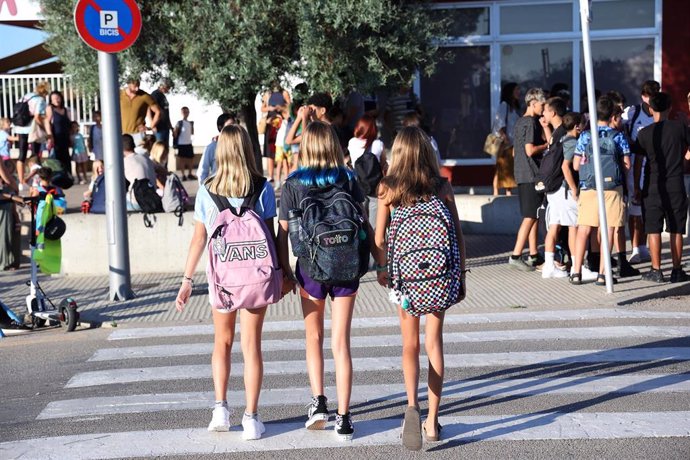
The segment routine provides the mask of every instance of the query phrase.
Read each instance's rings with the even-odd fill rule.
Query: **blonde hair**
[[[420,128],[409,126],[398,132],[392,147],[392,160],[387,176],[382,179],[379,189],[379,197],[393,206],[412,206],[419,200],[428,201],[432,195],[437,195],[443,183],[436,155],[429,138]]]
[[[157,163],[162,164],[167,160],[168,154],[168,145],[161,141],[156,141],[152,146],[150,150],[150,156],[153,161]]]
[[[331,125],[320,121],[312,121],[304,131],[300,145],[300,161],[301,167],[319,170],[323,170],[333,168],[344,167],[344,159],[342,149],[336,133]]]
[[[228,197],[244,197],[252,194],[252,177],[262,177],[255,164],[254,153],[251,141],[247,132],[244,128],[238,125],[228,125],[222,129],[217,141],[215,157],[216,165],[216,173],[205,182],[211,192],[218,195]]]
[[[34,90],[35,93],[43,97],[45,97],[50,91],[50,83],[47,81],[42,81],[38,83],[37,83]]]

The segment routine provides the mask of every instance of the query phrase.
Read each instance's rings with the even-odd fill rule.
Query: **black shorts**
[[[26,161],[29,145],[28,138],[29,134],[18,134],[19,141],[18,139],[19,154],[18,161],[22,162]]]
[[[527,218],[538,219],[538,211],[543,202],[543,195],[539,193],[535,190],[535,183],[519,183],[518,188],[521,217]]]
[[[678,191],[650,194],[643,199],[643,213],[645,229],[647,233],[657,234],[663,232],[664,220],[666,223],[666,231],[670,233],[677,233],[681,234],[685,232],[686,226],[688,207],[687,197],[684,191]]]
[[[190,158],[188,159],[194,158],[194,153],[193,146],[191,145],[178,145],[177,150],[177,154],[179,157],[186,158]]]

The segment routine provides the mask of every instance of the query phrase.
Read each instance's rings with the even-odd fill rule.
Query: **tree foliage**
[[[142,9],[143,25],[141,35],[132,48],[118,55],[122,77],[147,72],[154,78],[165,74],[206,100],[218,101],[224,108],[235,109],[246,108],[253,103],[256,93],[277,78],[288,73],[305,79],[313,90],[339,95],[354,87],[366,92],[385,86],[394,86],[408,81],[417,69],[427,73],[432,71],[438,55],[438,41],[444,39],[447,21],[431,20],[423,1],[367,0],[313,0],[308,2],[297,0],[157,0],[138,3]],[[60,59],[76,85],[86,90],[98,88],[97,54],[79,39],[72,20],[75,0],[41,0],[45,18],[44,29],[50,34],[46,46]]]

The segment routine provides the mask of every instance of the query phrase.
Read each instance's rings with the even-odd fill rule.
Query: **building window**
[[[501,34],[513,34],[558,32],[573,31],[573,19],[572,4],[558,3],[556,4],[545,4],[506,6],[501,6],[500,13],[500,30]]]
[[[490,31],[490,10],[487,6],[482,8],[466,8],[434,9],[432,17],[436,17],[450,20],[450,25],[449,35],[452,37],[461,37],[472,36],[489,35]]]
[[[565,83],[568,88],[572,88],[572,42],[563,42],[559,43],[507,44],[501,46],[501,86],[508,82],[517,82],[521,87],[523,96],[529,88],[540,87],[548,91],[555,83]]]
[[[490,128],[491,109],[490,104],[490,74],[489,69],[490,51],[488,46],[450,48],[450,51],[454,58],[452,62],[441,63],[433,77],[422,79],[420,90],[423,101],[423,106],[429,122],[432,136],[436,139],[443,158],[450,159],[465,159],[488,158],[482,151],[484,139],[475,133],[487,133]]]
[[[655,25],[655,0],[625,0],[625,2],[614,0],[594,2],[592,8],[593,13],[592,17],[591,30],[620,29],[643,28],[653,28]]]

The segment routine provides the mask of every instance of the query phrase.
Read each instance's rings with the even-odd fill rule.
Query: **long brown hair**
[[[437,158],[428,136],[418,127],[404,127],[396,136],[392,149],[392,162],[387,176],[383,178],[379,187],[379,197],[394,207],[414,205],[419,200],[428,201],[433,195],[437,195],[443,182],[440,173]]]

